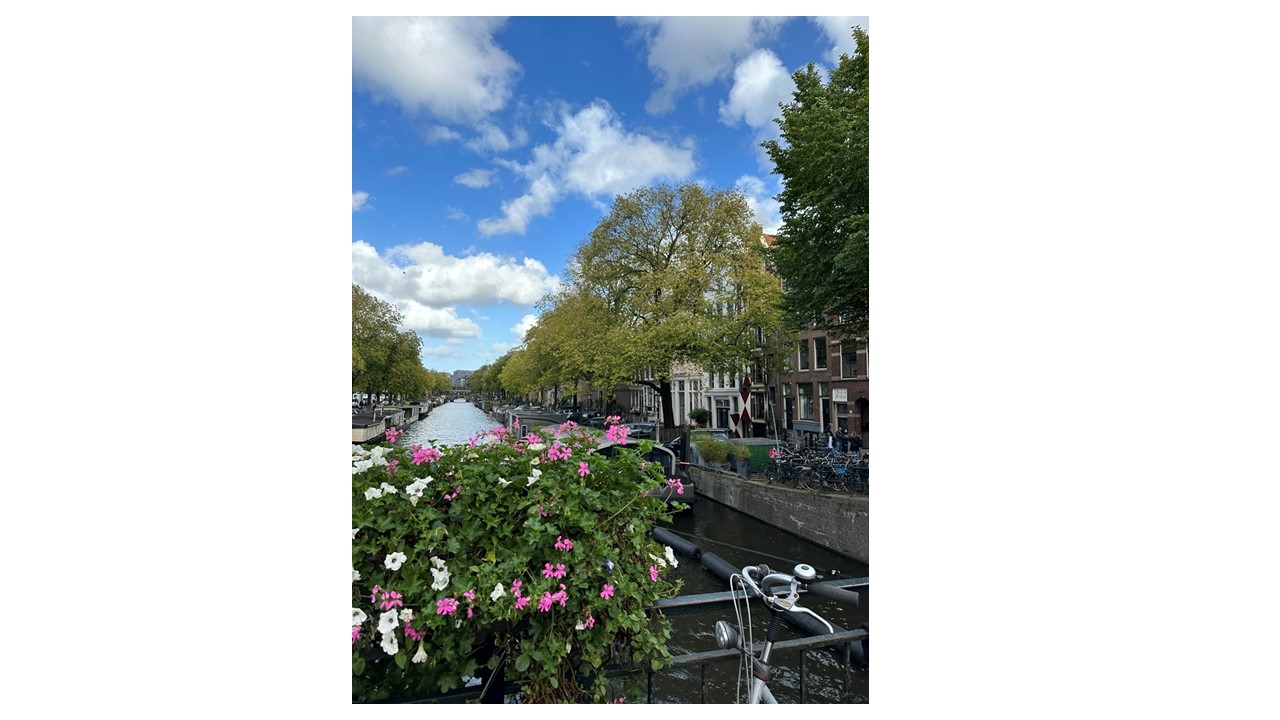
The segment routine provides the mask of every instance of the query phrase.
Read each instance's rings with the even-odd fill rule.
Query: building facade
[[[865,338],[836,340],[823,331],[810,330],[803,333],[787,363],[787,368],[778,378],[780,418],[784,424],[788,440],[809,444],[816,442],[825,443],[822,437],[826,429],[836,432],[841,428],[850,436],[861,436],[864,448],[869,446],[869,388],[868,345]]]

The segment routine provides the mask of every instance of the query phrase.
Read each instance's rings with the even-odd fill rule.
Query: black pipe
[[[671,531],[665,528],[657,527],[653,529],[652,536],[658,542],[671,547],[677,553],[683,556],[696,560],[700,558],[702,554],[702,550],[692,543],[685,539],[677,536]]]

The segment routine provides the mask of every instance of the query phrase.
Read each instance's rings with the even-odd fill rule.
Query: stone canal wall
[[[869,564],[869,499],[864,496],[819,493],[767,484],[759,481],[744,479],[737,475],[689,465],[689,475],[696,484],[697,494],[721,503],[769,524],[856,560]]]

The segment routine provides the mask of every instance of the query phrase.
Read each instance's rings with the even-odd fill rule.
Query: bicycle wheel
[[[801,468],[797,476],[797,486],[798,488],[814,492],[820,492],[823,484],[821,475],[817,468],[807,466]]]

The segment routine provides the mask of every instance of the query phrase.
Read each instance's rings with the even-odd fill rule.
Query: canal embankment
[[[869,498],[865,496],[821,493],[771,484],[735,474],[690,464],[687,472],[696,485],[696,493],[806,540],[863,563],[869,564]]]

